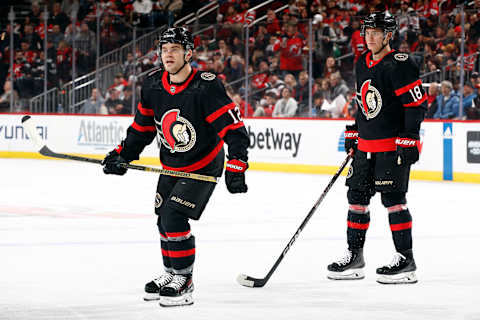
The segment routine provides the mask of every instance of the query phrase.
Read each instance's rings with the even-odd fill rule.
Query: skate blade
[[[159,305],[163,307],[167,307],[184,306],[192,305],[194,303],[192,295],[192,293],[187,293],[177,297],[160,296],[160,300]]]
[[[160,300],[160,296],[159,293],[146,293],[144,297],[143,296],[144,301],[156,301]]]
[[[350,269],[342,272],[330,272],[327,276],[328,279],[333,280],[359,280],[364,279],[365,275],[363,269]]]
[[[377,278],[377,282],[381,284],[413,284],[418,282],[418,280],[415,274],[415,272],[407,272],[403,273],[400,273],[396,275],[381,275]]]

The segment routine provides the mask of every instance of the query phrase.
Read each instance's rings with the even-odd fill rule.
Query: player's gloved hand
[[[118,149],[114,149],[106,155],[101,164],[103,165],[103,170],[105,174],[110,174],[123,175],[126,173],[127,169],[119,165],[122,164],[128,164],[129,162],[122,157],[117,150]]]
[[[248,188],[245,182],[245,172],[248,168],[248,163],[239,159],[234,158],[227,161],[226,167],[225,178],[227,188],[230,193],[243,193],[247,192]]]
[[[358,130],[357,125],[353,124],[355,125],[347,125],[344,133],[345,141],[345,145],[344,143],[346,153],[348,154],[350,153],[350,149],[353,149],[353,153],[357,152],[358,136]]]
[[[420,143],[419,136],[414,134],[400,134],[395,141],[396,144],[397,162],[398,165],[409,165],[413,164],[419,160],[419,149]]]

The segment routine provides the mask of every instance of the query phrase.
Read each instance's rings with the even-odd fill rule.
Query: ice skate
[[[144,300],[146,301],[150,301],[159,300],[160,298],[160,289],[171,282],[173,278],[173,274],[172,274],[168,272],[163,273],[161,276],[151,281],[145,285],[145,289],[146,295],[144,296]]]
[[[403,254],[397,252],[394,256],[392,262],[385,266],[379,268],[375,271],[379,276],[376,281],[383,284],[408,284],[415,283],[418,281],[414,271],[416,270],[416,265],[410,250]]]
[[[363,269],[365,265],[363,254],[363,249],[348,249],[345,256],[339,260],[327,266],[330,272],[327,276],[328,279],[335,280],[358,280],[364,278],[364,273]]]
[[[194,288],[191,275],[174,275],[172,281],[168,284],[160,288],[160,306],[165,307],[184,306],[193,304],[193,300],[192,293]]]

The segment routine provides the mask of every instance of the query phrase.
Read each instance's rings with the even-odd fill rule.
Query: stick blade
[[[244,274],[239,274],[236,279],[239,284],[243,286],[252,288],[257,287],[262,287],[265,285],[266,281],[265,279],[259,279],[248,276]]]
[[[21,118],[22,125],[26,132],[28,136],[28,137],[33,143],[38,152],[40,150],[45,146],[45,144],[36,130],[36,128],[35,124],[33,120],[30,115],[26,115]]]

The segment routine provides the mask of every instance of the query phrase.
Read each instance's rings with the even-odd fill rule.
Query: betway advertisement
[[[343,131],[346,125],[353,121],[339,120],[294,119],[246,119],[244,123],[250,139],[249,160],[250,164],[263,164],[259,168],[266,168],[270,165],[278,170],[294,171],[302,165],[309,168],[330,167],[337,167],[345,158]],[[425,121],[421,128],[422,152],[420,161],[412,167],[413,173],[418,172],[431,173],[430,178],[424,175],[418,178],[456,180],[455,175],[475,175],[480,183],[480,122],[459,122]],[[104,155],[120,143],[133,120],[131,116],[122,117],[114,116],[74,116],[52,115],[32,115],[37,131],[49,147],[55,152],[78,154]],[[22,153],[36,154],[36,150],[21,126],[22,115],[0,115],[0,156],[15,156],[22,157]],[[141,155],[142,159],[158,159],[158,142],[155,140]]]

